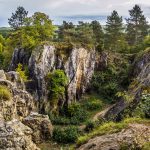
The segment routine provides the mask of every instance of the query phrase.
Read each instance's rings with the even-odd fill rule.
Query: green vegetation
[[[53,71],[54,72],[48,74],[47,77],[47,82],[49,93],[49,98],[51,103],[52,109],[56,107],[55,106],[57,107],[58,102],[61,101],[62,101],[62,103],[64,102],[65,98],[65,89],[68,83],[68,79],[63,70],[59,70],[60,69]],[[57,110],[52,110],[55,111]]]
[[[27,72],[27,70],[23,70],[23,68],[22,64],[19,63],[17,69],[16,67],[16,72],[19,73],[20,76],[23,80],[25,83],[28,79]]]
[[[137,50],[138,45],[140,45],[143,41],[146,35],[148,35],[148,27],[149,29],[148,22],[146,20],[145,16],[143,15],[143,11],[141,9],[139,5],[136,5],[132,8],[134,9],[129,10],[130,18],[126,19],[127,23],[127,30],[126,28],[127,36],[127,40],[130,46],[135,46],[136,48],[136,52]]]
[[[4,86],[0,85],[0,101],[9,101],[12,97],[12,96],[8,88]]]
[[[69,127],[63,129],[60,127],[58,127],[54,128],[53,135],[53,140],[60,143],[72,143],[76,142],[77,138],[78,138],[79,132],[77,128],[73,126],[69,126]]]
[[[92,132],[89,133],[84,135],[85,136],[80,136],[77,141],[77,144],[78,146],[83,144],[87,142],[90,139],[96,136],[100,136],[105,134],[109,134],[113,133],[120,132],[122,129],[127,128],[129,123],[150,123],[150,121],[148,120],[144,120],[140,118],[127,118],[129,119],[125,119],[124,121],[118,123],[112,122],[105,123],[101,125],[100,126],[95,128]]]
[[[91,84],[91,90],[92,90],[98,93],[104,98],[108,100],[109,100],[110,103],[115,102],[117,99],[116,93],[121,90],[122,92],[122,90],[127,88],[129,84],[130,80],[128,77],[130,69],[129,65],[128,58],[125,58],[124,56],[117,53],[115,55],[111,54],[109,62],[109,63],[106,68],[101,71],[95,71],[95,72],[92,79]]]
[[[123,31],[124,31],[123,24],[123,22],[122,17],[119,16],[117,12],[117,11],[114,10],[111,15],[112,16],[108,16],[107,19],[106,26],[105,31],[106,29],[105,38],[105,49],[107,49],[111,51],[127,51],[127,42],[125,40],[125,35]]]

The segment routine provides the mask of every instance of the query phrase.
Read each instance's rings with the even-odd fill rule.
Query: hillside
[[[121,17],[116,10],[112,11],[111,15],[107,17],[106,27],[102,27],[100,23],[96,20],[89,23],[81,21],[76,25],[71,22],[64,21],[61,26],[55,26],[47,14],[40,12],[35,12],[32,16],[28,16],[28,12],[20,5],[8,20],[11,28],[1,28],[0,31],[0,150],[92,150],[150,150],[150,46],[149,25],[139,5],[135,5],[129,12],[130,16],[127,20],[127,25],[124,25]]]

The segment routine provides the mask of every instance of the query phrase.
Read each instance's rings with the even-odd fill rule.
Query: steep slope
[[[118,103],[108,110],[104,117],[105,119],[110,120],[114,119],[113,120],[117,119],[118,115],[124,111],[124,110],[130,106],[132,111],[136,108],[137,104],[139,103],[141,99],[141,95],[143,91],[149,89],[150,85],[150,49],[148,49],[146,50],[137,56],[133,64],[133,67],[132,78],[134,78],[133,82],[130,85],[128,89],[128,95],[131,95],[133,98],[131,102],[129,102],[122,98]]]

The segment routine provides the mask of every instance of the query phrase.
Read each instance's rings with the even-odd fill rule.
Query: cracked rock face
[[[123,129],[121,132],[117,133],[100,136],[98,136],[90,140],[85,144],[78,148],[77,150],[119,150],[124,146],[129,149],[134,145],[136,145],[138,147],[142,147],[146,142],[150,142],[150,127],[142,124],[130,124],[128,128],[127,129]]]
[[[31,111],[36,109],[35,104],[35,103],[32,96],[24,89],[24,84],[17,73],[13,72],[6,73],[6,74],[3,72],[3,77],[0,78],[0,85],[7,87],[10,93],[11,93],[11,99],[6,101],[2,99],[0,101],[0,119],[3,120],[7,121],[11,120],[15,118],[16,119],[20,119],[29,115]],[[2,76],[2,72],[1,75],[0,76]],[[0,71],[1,73],[2,71]],[[20,80],[17,80],[18,79]]]
[[[33,113],[33,111],[30,115],[23,119],[23,123],[27,126],[31,128],[33,131],[32,138],[34,142],[38,144],[39,143],[43,142],[44,141],[50,140],[52,136],[53,128],[53,127],[50,120],[49,121],[49,117],[45,115],[37,114],[39,113]]]
[[[43,101],[47,101],[47,95],[48,93],[45,78],[48,73],[53,71],[56,69],[63,69],[66,74],[69,80],[69,84],[67,90],[67,100],[66,98],[67,103],[70,103],[75,101],[79,99],[80,97],[85,91],[86,90],[94,72],[95,66],[96,61],[97,61],[96,57],[96,53],[95,50],[89,50],[82,48],[74,48],[65,54],[65,58],[63,52],[60,51],[53,46],[47,45],[43,46],[40,46],[34,49],[31,54],[29,58],[22,61],[21,60],[22,57],[27,54],[23,53],[23,50],[15,50],[13,56],[12,61],[10,66],[17,66],[16,62],[17,63],[21,62],[25,65],[28,65],[30,73],[30,75],[33,80],[32,85],[34,85],[32,89],[28,89],[34,91],[35,98],[38,100]],[[98,58],[100,62],[101,64],[102,62],[101,61],[107,64],[106,62],[107,56],[105,56],[103,61],[103,59]],[[10,67],[11,70],[14,70],[14,67]]]
[[[32,137],[31,135],[33,131],[28,127],[23,124],[20,121],[14,120],[7,122],[0,121],[0,149],[3,150],[34,150],[40,150],[32,141]]]

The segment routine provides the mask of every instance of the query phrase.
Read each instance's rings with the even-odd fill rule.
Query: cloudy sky
[[[11,13],[15,11],[17,7],[18,6],[22,6],[27,10],[29,11],[29,15],[31,15],[35,12],[38,11],[43,12],[47,14],[53,19],[55,24],[59,24],[64,19],[68,21],[73,21],[80,20],[84,19],[86,21],[96,19],[98,18],[104,24],[105,16],[109,15],[111,11],[116,10],[117,10],[119,14],[125,17],[129,16],[128,15],[128,10],[132,8],[135,4],[139,4],[144,12],[144,13],[150,23],[150,0],[0,0],[0,26],[8,26],[7,22],[7,18],[11,17]]]

